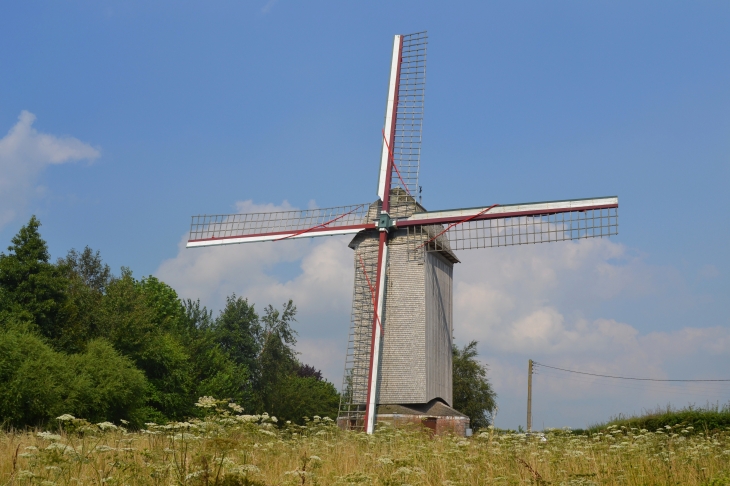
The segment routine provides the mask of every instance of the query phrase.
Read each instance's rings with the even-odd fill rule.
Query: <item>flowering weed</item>
[[[139,431],[128,431],[123,424],[92,424],[68,415],[58,416],[59,432],[0,432],[0,484],[123,485],[298,485],[472,485],[497,484],[610,485],[641,484],[730,485],[730,430],[698,433],[681,424],[652,430],[613,425],[597,431],[578,435],[568,430],[547,430],[540,434],[506,433],[489,428],[471,438],[429,435],[417,427],[393,428],[384,424],[373,436],[339,430],[331,419],[314,417],[303,426],[280,422],[270,415],[245,415],[238,405],[205,397],[198,405],[207,411],[206,418],[160,425],[151,423]]]

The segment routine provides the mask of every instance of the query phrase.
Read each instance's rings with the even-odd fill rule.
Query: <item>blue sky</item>
[[[429,49],[421,179],[425,207],[434,209],[610,195],[620,197],[620,234],[609,241],[462,252],[455,274],[457,342],[476,339],[501,399],[498,420],[505,427],[524,423],[524,378],[527,359],[581,369],[666,378],[725,378],[730,367],[730,258],[727,253],[730,162],[730,5],[726,2],[372,2],[355,3],[270,1],[252,2],[6,2],[0,20],[0,200],[0,240],[6,242],[33,213],[40,218],[54,258],[89,244],[113,267],[130,266],[137,276],[158,274],[186,297],[198,297],[217,310],[231,291],[249,297],[260,307],[294,298],[300,309],[300,351],[339,385],[347,333],[353,262],[345,240],[332,238],[265,246],[185,251],[180,248],[191,215],[280,206],[333,206],[374,200],[392,34],[429,30]],[[678,389],[633,391],[545,376],[536,382],[535,424],[577,426],[654,406],[730,399],[728,391]]]

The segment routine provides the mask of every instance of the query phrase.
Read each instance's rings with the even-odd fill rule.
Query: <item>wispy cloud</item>
[[[234,293],[247,298],[259,309],[268,304],[278,306],[292,298],[299,309],[297,328],[300,334],[302,360],[323,370],[328,378],[339,385],[341,377],[350,319],[353,273],[352,251],[347,246],[349,237],[328,237],[311,239],[235,245],[207,248],[185,249],[186,237],[182,237],[177,255],[161,264],[155,275],[174,287],[183,298],[198,299],[216,312],[224,306],[226,297]],[[279,211],[296,209],[285,201],[281,205],[255,204],[250,200],[235,203],[239,212]],[[283,267],[286,276],[281,275]]]
[[[264,14],[268,14],[272,9],[278,2],[278,0],[268,0],[266,4],[261,8],[261,12]]]
[[[10,222],[24,210],[28,203],[40,190],[35,186],[39,176],[48,165],[57,164],[81,160],[94,160],[100,156],[99,150],[73,137],[60,137],[48,134],[40,133],[32,126],[36,118],[34,114],[22,110],[17,122],[0,141],[0,228]]]

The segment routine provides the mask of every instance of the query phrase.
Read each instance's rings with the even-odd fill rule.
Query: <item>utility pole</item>
[[[532,403],[532,385],[533,365],[533,361],[530,359],[528,362],[528,382],[527,405],[527,432],[531,432],[532,424],[532,413],[531,409]]]

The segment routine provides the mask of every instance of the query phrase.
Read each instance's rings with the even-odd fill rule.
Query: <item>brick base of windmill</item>
[[[450,407],[438,399],[434,399],[428,403],[420,404],[378,405],[376,415],[376,422],[381,425],[386,424],[396,428],[407,427],[423,427],[436,434],[451,434],[464,437],[471,434],[469,417]],[[355,428],[355,424],[349,424],[344,416],[337,419],[338,426],[343,429],[350,429]]]

